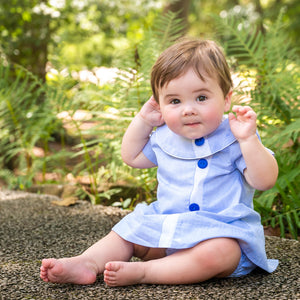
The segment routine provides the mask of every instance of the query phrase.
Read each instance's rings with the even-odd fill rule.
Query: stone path
[[[70,207],[55,206],[51,204],[53,197],[33,194],[0,191],[0,300],[23,299],[130,299],[206,299],[260,299],[300,299],[300,265],[300,243],[296,241],[281,239],[274,237],[267,237],[266,242],[268,257],[280,259],[280,265],[274,273],[268,274],[258,270],[243,278],[214,280],[199,284],[174,286],[160,285],[140,285],[128,287],[110,288],[104,284],[101,275],[95,284],[86,286],[46,284],[39,277],[40,260],[45,257],[57,257],[77,255],[110,231],[111,227],[121,218],[124,212],[110,207],[94,206],[84,201]]]

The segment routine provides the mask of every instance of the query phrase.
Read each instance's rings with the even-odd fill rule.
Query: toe
[[[118,272],[121,267],[121,263],[119,262],[108,262],[107,264],[106,262],[105,269],[106,271],[117,272]]]
[[[44,269],[52,268],[54,265],[55,259],[51,259],[52,258],[48,259],[43,259],[42,262],[42,267],[46,268]]]
[[[113,264],[110,262],[108,262],[107,264],[106,262],[105,269],[107,272],[108,274],[109,271],[113,271]]]

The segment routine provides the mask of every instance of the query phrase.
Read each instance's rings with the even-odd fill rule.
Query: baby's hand
[[[252,109],[251,107],[247,106],[242,106],[234,105],[232,109],[232,111],[236,114],[230,113],[229,114],[229,121],[230,127],[232,132],[239,142],[244,141],[256,134],[256,114]]]
[[[156,102],[153,96],[151,96],[149,100],[144,104],[139,113],[140,117],[142,117],[147,124],[153,127],[160,126],[164,124],[164,121],[161,113],[159,104]]]

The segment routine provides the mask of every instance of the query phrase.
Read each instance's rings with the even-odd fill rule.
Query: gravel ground
[[[100,276],[96,283],[92,285],[82,286],[68,284],[60,285],[42,282],[39,277],[40,260],[45,257],[60,257],[77,255],[109,232],[110,228],[124,215],[123,211],[111,207],[93,206],[84,201],[79,201],[76,205],[69,207],[54,206],[50,203],[54,198],[50,196],[4,191],[0,191],[0,299],[102,299],[225,299],[300,299],[299,263],[300,259],[300,243],[296,241],[271,237],[266,238],[267,253],[270,258],[276,258],[280,260],[280,264],[277,270],[271,274],[258,270],[243,278],[234,278],[211,280],[201,284],[172,286],[162,285],[138,285],[129,287],[111,288],[107,287]]]

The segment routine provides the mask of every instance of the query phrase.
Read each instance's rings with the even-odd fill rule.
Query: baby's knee
[[[239,263],[241,256],[241,251],[240,247],[238,243],[235,239],[227,238],[220,238],[216,239],[208,240],[206,246],[207,248],[205,261],[206,267],[211,270],[215,270],[216,277],[225,277],[231,274],[235,270]]]
[[[216,268],[219,268],[220,271],[217,277],[226,277],[230,275],[237,267],[239,263],[241,256],[241,250],[238,242],[234,239],[228,238],[224,238],[219,241],[217,246],[215,250],[215,260]]]
[[[217,240],[216,247],[215,247],[219,254],[223,256],[224,258],[226,257],[239,260],[241,255],[241,251],[240,246],[237,240],[232,238],[218,238],[220,239],[215,239]]]

